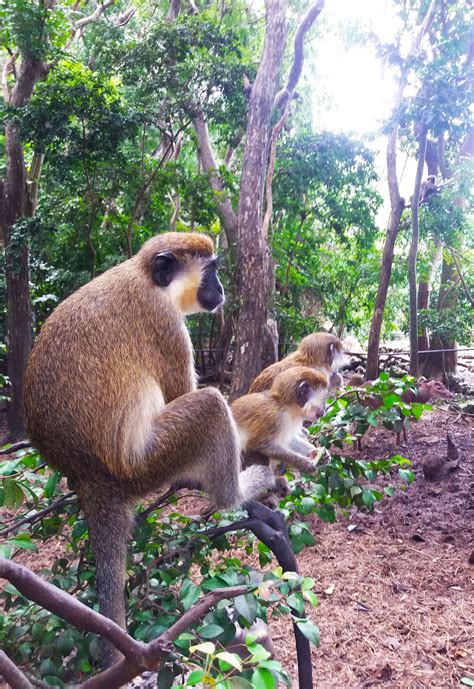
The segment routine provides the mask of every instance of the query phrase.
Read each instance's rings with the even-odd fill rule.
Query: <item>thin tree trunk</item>
[[[1,228],[6,257],[5,269],[7,309],[7,374],[10,380],[9,397],[7,408],[7,423],[9,438],[14,439],[24,436],[24,425],[22,409],[22,389],[24,373],[32,344],[32,313],[29,295],[29,263],[27,238],[13,231],[15,223],[20,217],[33,214],[36,203],[35,196],[29,200],[27,192],[27,172],[24,160],[24,151],[19,137],[17,125],[11,121],[6,121],[5,130],[6,174],[3,189]],[[40,60],[32,60],[22,57],[18,72],[17,80],[11,92],[5,94],[11,108],[22,107],[29,100],[35,84],[45,72],[45,66]]]
[[[436,268],[441,260],[442,252],[442,243],[440,239],[436,237],[434,244],[434,249],[432,258],[430,262],[428,275],[426,280],[420,280],[418,287],[418,312],[429,309],[429,304],[432,282]],[[424,351],[428,350],[430,343],[428,329],[423,327],[418,339],[418,351]],[[418,356],[420,364],[424,367],[428,354],[422,354]]]
[[[377,378],[379,371],[378,356],[383,318],[385,306],[391,275],[393,260],[395,243],[400,227],[400,219],[405,207],[405,201],[401,197],[398,204],[391,213],[386,237],[384,245],[378,288],[375,301],[368,343],[368,352],[366,372],[366,380],[372,380]]]
[[[410,345],[410,374],[416,378],[418,375],[418,332],[417,289],[417,274],[416,267],[418,251],[419,237],[419,201],[421,185],[425,161],[427,142],[427,127],[423,124],[419,135],[418,162],[412,199],[411,208],[411,212],[412,236],[409,255],[409,264],[408,269],[409,287],[410,323],[409,327]]]

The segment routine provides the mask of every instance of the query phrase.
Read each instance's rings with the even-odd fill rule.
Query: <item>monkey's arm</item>
[[[291,450],[298,454],[308,457],[309,453],[314,452],[315,448],[307,439],[307,437],[302,434],[298,434],[292,438],[289,444]]]
[[[293,467],[300,471],[307,473],[310,473],[314,471],[314,465],[306,456],[292,451],[276,444],[271,444],[267,447],[266,452],[273,462],[279,462]],[[314,449],[311,445],[312,450]]]

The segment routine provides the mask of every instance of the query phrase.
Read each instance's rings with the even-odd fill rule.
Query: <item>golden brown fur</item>
[[[264,392],[247,394],[231,403],[231,409],[244,449],[259,452],[273,460],[287,464],[304,471],[310,471],[313,467],[307,456],[314,448],[304,439],[302,425],[318,407],[322,408],[327,389],[327,380],[324,375],[307,367],[295,366],[276,375],[270,390]],[[301,400],[298,392],[302,384],[307,384],[309,388],[307,399]]]
[[[167,233],[150,239],[135,257],[104,273],[65,300],[46,321],[31,354],[25,377],[24,400],[27,425],[32,440],[49,463],[63,471],[76,488],[86,516],[96,561],[100,611],[125,627],[124,587],[126,547],[131,528],[134,502],[166,482],[198,485],[208,492],[219,507],[231,507],[249,500],[272,482],[270,470],[257,466],[240,474],[240,443],[230,411],[222,395],[215,389],[196,390],[192,345],[183,317],[190,312],[214,309],[223,299],[222,287],[216,277],[212,241],[204,235],[191,233]],[[109,665],[118,655],[105,643],[104,664]]]
[[[286,357],[282,360],[273,364],[265,369],[255,378],[250,387],[249,392],[261,392],[270,389],[275,378],[278,374],[295,366],[305,366],[310,367],[329,376],[332,370],[333,362],[332,353],[335,352],[342,354],[342,344],[336,336],[323,332],[319,332],[310,334],[301,340],[297,350]]]

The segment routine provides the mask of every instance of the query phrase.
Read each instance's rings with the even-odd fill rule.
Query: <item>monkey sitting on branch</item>
[[[328,380],[328,386],[330,390],[339,387],[343,382],[338,370],[345,362],[345,356],[341,341],[334,335],[323,332],[317,332],[304,337],[301,341],[296,351],[290,354],[280,361],[273,364],[266,368],[255,378],[250,387],[249,392],[254,393],[269,390],[276,376],[280,373],[296,366],[306,366],[325,375]]]
[[[308,367],[295,366],[277,374],[269,390],[245,395],[231,403],[231,410],[236,423],[244,452],[249,452],[251,458],[254,452],[262,455],[275,473],[281,473],[278,467],[287,465],[302,472],[308,473],[314,471],[314,464],[310,460],[316,453],[315,447],[309,442],[303,425],[304,421],[314,421],[324,414],[324,405],[327,394],[327,379],[325,375]],[[279,476],[276,482],[276,492],[281,496],[288,494],[288,483],[284,477]],[[269,495],[268,506],[276,507],[277,503]]]
[[[274,484],[274,475],[269,467],[253,466],[241,472],[241,448],[233,417],[221,393],[213,388],[197,390],[192,345],[184,319],[190,313],[216,310],[224,301],[223,288],[217,276],[217,263],[211,239],[199,233],[166,233],[150,239],[134,257],[103,273],[62,302],[46,321],[30,356],[24,383],[24,407],[29,436],[48,463],[62,471],[76,489],[85,514],[97,569],[99,611],[125,628],[126,621],[124,595],[126,552],[133,524],[134,503],[166,483],[198,486],[208,493],[219,508],[230,508],[246,504]],[[122,656],[109,642],[103,642],[103,667],[108,667]]]

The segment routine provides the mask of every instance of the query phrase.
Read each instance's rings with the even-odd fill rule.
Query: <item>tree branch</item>
[[[12,689],[35,689],[26,676],[1,649],[0,652],[0,676],[10,685]]]
[[[0,562],[0,577],[8,579],[23,595],[82,630],[101,635],[113,643],[116,648],[126,656],[141,656],[145,645],[133,639],[116,623],[96,612],[57,587],[45,581],[22,565],[3,558]]]
[[[304,41],[305,35],[317,18],[325,5],[325,0],[317,0],[308,10],[301,21],[296,34],[294,43],[295,49],[293,62],[287,82],[286,86],[277,93],[274,103],[275,107],[280,108],[293,97],[294,90],[300,78],[304,61]]]
[[[452,258],[454,263],[460,280],[463,286],[466,295],[468,299],[472,306],[474,306],[474,299],[471,294],[468,286],[466,282],[457,258],[453,249],[451,249],[450,254]]]
[[[16,50],[11,56],[5,63],[3,67],[2,74],[2,90],[4,101],[8,104],[10,101],[11,93],[8,86],[8,74],[14,70],[14,65],[20,51]]]
[[[74,30],[79,30],[88,24],[96,22],[101,16],[107,8],[114,4],[115,0],[104,0],[104,2],[100,4],[99,3],[93,13],[76,21],[73,25]]]
[[[13,444],[6,448],[2,448],[0,451],[0,455],[12,454],[19,450],[33,446],[29,440],[24,440]]]
[[[267,237],[273,209],[272,183],[275,168],[277,140],[285,124],[289,114],[291,101],[302,71],[304,60],[304,42],[305,36],[321,12],[325,4],[325,0],[317,0],[309,9],[301,21],[295,36],[295,50],[293,62],[286,86],[278,92],[273,105],[278,108],[284,107],[284,111],[280,119],[273,128],[270,143],[270,152],[266,178],[266,209],[262,224],[263,237]]]
[[[203,167],[209,178],[209,183],[217,198],[217,212],[225,231],[229,247],[232,253],[235,253],[238,241],[237,228],[237,216],[232,206],[226,190],[224,190],[220,177],[217,171],[217,166],[212,149],[207,124],[201,115],[196,115],[193,119],[194,127],[198,138],[199,152]]]
[[[172,649],[171,643],[184,631],[189,627],[195,625],[206,612],[221,600],[238,596],[247,592],[246,585],[226,588],[216,589],[207,595],[180,618],[165,632],[156,639],[144,645],[144,654],[138,661],[133,657],[123,659],[110,668],[83,683],[78,685],[78,689],[119,689],[124,683],[134,679],[142,670],[156,670],[164,656],[169,654]]]

